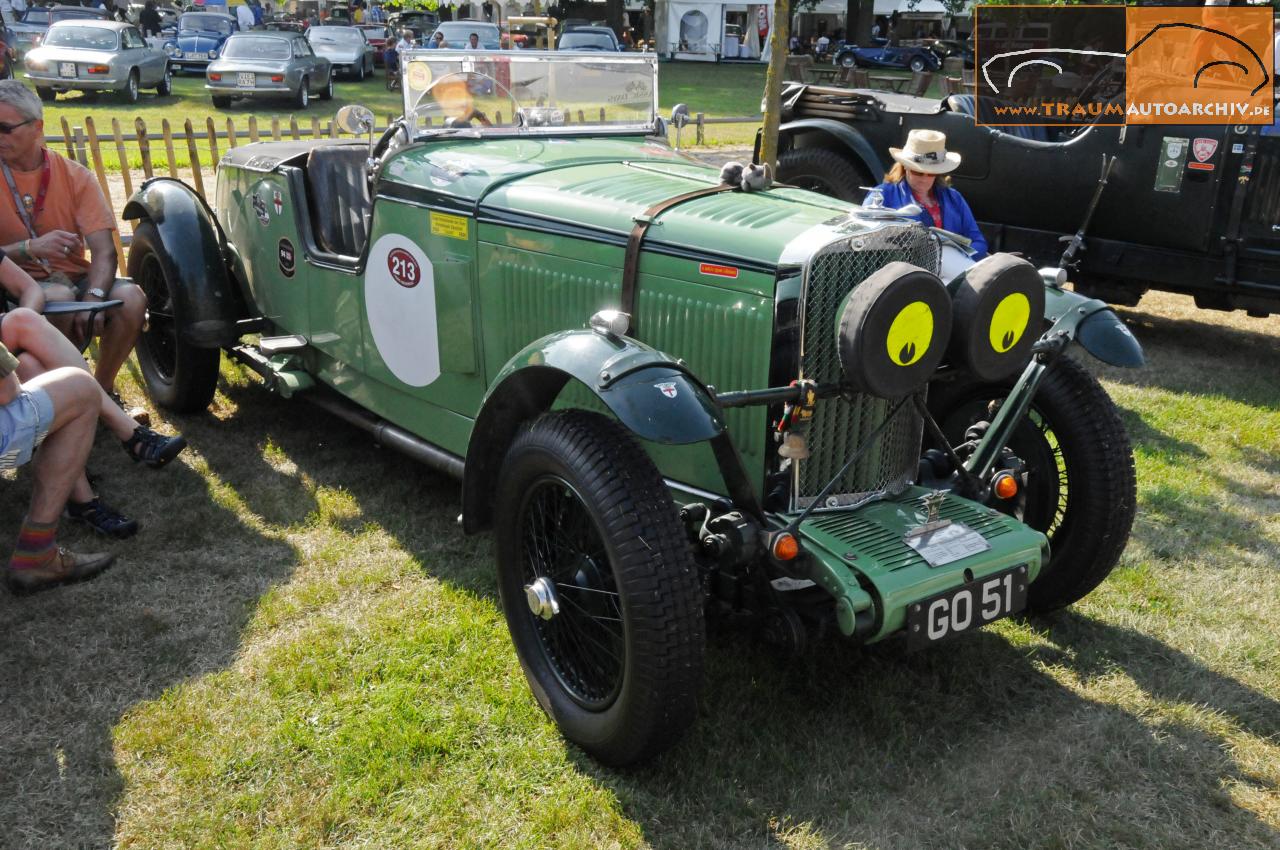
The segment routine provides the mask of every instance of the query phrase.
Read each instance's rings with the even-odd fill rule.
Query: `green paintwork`
[[[376,270],[317,261],[305,251],[304,199],[294,196],[306,152],[263,144],[252,149],[287,151],[261,171],[226,163],[219,169],[218,208],[237,258],[232,266],[250,301],[283,334],[302,334],[310,344],[290,360],[365,408],[458,456],[466,456],[482,404],[504,381],[554,368],[571,376],[555,405],[609,410],[638,434],[680,500],[726,491],[706,440],[726,426],[759,493],[772,450],[765,406],[718,411],[702,385],[737,391],[768,386],[777,298],[798,296],[799,278],[792,268],[779,277],[779,260],[800,235],[849,211],[850,206],[800,190],[716,194],[675,207],[650,229],[640,266],[634,340],[619,341],[585,329],[592,313],[619,305],[625,242],[637,215],[659,201],[717,182],[719,173],[645,138],[490,140],[454,137],[411,147],[391,157],[380,173],[366,257],[385,239],[406,239],[429,260],[440,374],[422,386],[403,384],[376,344],[368,304]],[[902,535],[926,519],[914,487],[895,499],[844,511],[814,513],[801,527],[811,577],[836,599],[841,627],[852,634],[858,612],[874,612],[873,640],[902,628],[905,605],[966,581],[1023,563],[1038,572],[1045,538],[1015,521],[954,496],[942,512],[990,537],[991,551],[932,569],[906,547]],[[288,237],[298,251],[293,278],[280,273],[276,244]],[[270,212],[264,224],[252,207],[255,192]],[[249,163],[256,151],[241,148],[236,162]],[[274,213],[274,192],[284,196],[284,212]],[[655,385],[674,382],[674,400]],[[670,363],[681,358],[695,379]]]

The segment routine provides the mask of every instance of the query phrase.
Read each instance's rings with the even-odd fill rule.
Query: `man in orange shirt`
[[[73,342],[80,343],[92,335],[101,335],[95,377],[104,390],[114,395],[114,379],[136,343],[144,321],[147,297],[135,284],[116,280],[117,258],[113,236],[115,216],[90,170],[44,147],[42,105],[34,93],[18,80],[0,80],[0,248],[43,286],[47,302],[122,300],[122,306],[99,313],[93,329],[83,313],[59,327]]]

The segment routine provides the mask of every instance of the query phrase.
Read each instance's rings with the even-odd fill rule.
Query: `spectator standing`
[[[236,19],[240,30],[245,31],[251,30],[254,26],[255,20],[252,9],[246,1],[236,7]]]
[[[105,392],[113,392],[114,380],[137,341],[146,313],[146,296],[132,282],[116,281],[117,257],[113,236],[115,216],[90,170],[44,147],[42,105],[33,92],[17,80],[0,81],[0,206],[0,247],[28,274],[39,282],[48,301],[100,302],[109,298],[122,300],[122,305],[99,316],[91,328],[83,313],[58,326],[76,343],[101,335],[95,375]]]
[[[147,0],[140,15],[139,24],[144,37],[157,37],[161,35],[162,23],[161,18],[156,6],[155,0]]]
[[[251,11],[254,17],[254,28],[261,28],[264,22],[264,11],[260,0],[248,0]]]
[[[0,0],[0,16],[5,24],[10,24],[15,22],[15,16],[11,0]]]

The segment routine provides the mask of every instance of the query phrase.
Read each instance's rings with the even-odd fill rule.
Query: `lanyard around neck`
[[[11,169],[6,162],[0,159],[0,168],[3,172],[5,180],[12,195],[16,210],[22,219],[31,239],[36,238],[35,221],[43,210],[45,200],[51,177],[51,165],[47,151],[42,148],[42,169],[39,187],[34,201],[30,201],[30,196],[22,196],[18,190]]]

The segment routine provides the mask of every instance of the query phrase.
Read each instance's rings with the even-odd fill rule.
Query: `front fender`
[[[855,129],[842,122],[830,119],[810,118],[789,122],[779,127],[779,151],[787,146],[794,136],[804,133],[818,132],[828,135],[841,144],[859,160],[875,183],[882,182],[884,175],[884,169],[874,149],[864,136]]]
[[[162,262],[166,263],[169,281],[181,282],[170,293],[175,302],[175,313],[183,318],[183,326],[177,329],[184,341],[196,347],[217,348],[234,344],[238,337],[236,322],[243,312],[225,263],[225,240],[211,210],[195,191],[176,178],[158,177],[145,181],[125,206],[122,215],[127,220],[148,219],[156,226],[163,248]]]
[[[532,343],[512,358],[498,374],[484,400],[468,445],[463,486],[464,530],[469,534],[487,529],[492,523],[492,498],[506,451],[523,423],[550,409],[569,379],[576,379],[593,392],[624,426],[642,439],[668,444],[687,444],[712,439],[726,430],[720,409],[705,386],[678,360],[630,338],[606,335],[590,330],[573,330],[553,334]]]
[[[1045,320],[1051,324],[1051,332],[1064,332],[1093,356],[1111,365],[1132,368],[1142,367],[1145,363],[1145,357],[1139,342],[1105,302],[1052,286],[1046,286]]]

